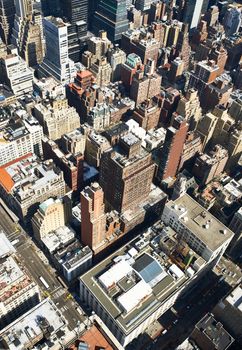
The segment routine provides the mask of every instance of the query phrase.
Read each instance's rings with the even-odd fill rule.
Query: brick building
[[[121,138],[117,146],[113,149],[106,152],[102,155],[100,167],[100,183],[105,193],[105,199],[109,208],[122,212],[128,209],[133,208],[148,198],[155,168],[151,158],[151,155],[141,147],[141,142],[137,137],[130,133]]]

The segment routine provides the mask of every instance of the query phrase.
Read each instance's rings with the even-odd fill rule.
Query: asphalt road
[[[41,297],[44,298],[49,297],[53,300],[68,322],[70,330],[73,330],[77,325],[78,321],[82,322],[86,321],[86,317],[81,315],[77,310],[80,310],[80,307],[72,297],[67,288],[64,288],[57,278],[56,272],[50,265],[47,259],[44,255],[27,234],[20,225],[13,223],[2,207],[0,205],[0,226],[6,234],[10,241],[19,240],[15,246],[17,259],[23,264],[29,273],[39,286],[41,291]],[[48,289],[43,285],[39,278],[41,275],[49,285]]]

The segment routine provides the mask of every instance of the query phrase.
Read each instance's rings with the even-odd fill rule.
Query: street
[[[41,297],[44,298],[49,297],[53,300],[68,322],[70,330],[74,329],[77,325],[78,321],[83,322],[87,319],[76,310],[80,308],[76,301],[72,297],[68,290],[62,286],[62,284],[58,281],[56,271],[51,266],[44,255],[32,240],[22,228],[20,225],[14,223],[0,205],[0,226],[10,241],[19,240],[14,246],[17,252],[16,256],[20,263],[21,262],[32,277],[39,286],[41,291]],[[49,286],[48,291],[39,279],[41,275]]]

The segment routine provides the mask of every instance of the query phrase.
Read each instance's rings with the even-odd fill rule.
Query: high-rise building
[[[189,44],[189,37],[188,26],[187,24],[183,24],[181,31],[180,31],[178,36],[176,48],[177,54],[182,60],[184,64],[184,70],[186,70],[189,68],[190,56],[191,52],[191,48]]]
[[[80,126],[80,120],[79,116],[74,107],[69,107],[67,99],[58,99],[50,101],[48,100],[43,100],[42,103],[36,104],[34,108],[34,114],[36,118],[42,126],[45,134],[49,136],[53,140],[60,139],[62,135],[63,135],[74,130]]]
[[[46,54],[43,62],[39,68],[38,73],[41,77],[45,77],[52,76],[59,81],[64,84],[66,84],[74,80],[75,73],[74,62],[68,58],[68,27],[60,18],[48,17],[43,20],[44,25],[44,29],[46,41]]]
[[[127,13],[126,0],[100,0],[97,7],[97,11],[95,13],[93,21],[93,30],[97,36],[100,30],[105,30],[110,40],[113,42],[119,41],[121,39],[121,35],[128,29],[129,25],[127,17]]]
[[[68,223],[71,218],[71,207],[70,200],[67,196],[65,197],[56,199],[50,198],[40,204],[38,210],[34,215],[31,221],[35,238],[39,241],[46,236],[52,231],[54,231],[59,228],[64,226]]]
[[[68,52],[69,58],[76,62],[80,61],[81,52],[83,51],[87,43],[88,16],[88,0],[61,0],[63,19],[67,20],[68,42]]]
[[[151,154],[141,147],[141,140],[131,133],[129,133],[121,138],[117,147],[115,145],[114,149],[110,149],[103,153],[100,166],[100,183],[105,193],[105,200],[109,208],[122,212],[129,209],[133,209],[148,198],[150,191],[154,173],[155,167],[152,161]]]
[[[5,83],[13,92],[17,96],[23,96],[33,92],[33,71],[28,68],[26,63],[17,53],[17,49],[12,49],[11,47],[11,52],[4,58],[0,59],[0,82]]]
[[[42,14],[34,12],[29,19],[25,20],[23,26],[22,33],[19,38],[18,43],[16,40],[15,44],[17,44],[20,55],[24,58],[28,66],[33,67],[37,66],[38,64],[42,63],[44,55],[44,41],[42,21]]]
[[[194,72],[191,72],[188,87],[190,88],[194,88],[199,91],[198,92],[198,93],[200,97],[203,93],[204,89],[206,88],[208,84],[210,84],[215,81],[219,71],[219,68],[217,64],[212,60],[208,61],[202,61],[197,64]]]
[[[209,154],[202,154],[198,157],[197,158],[194,166],[192,171],[194,176],[199,180],[201,185],[205,185],[211,181],[217,176],[221,175],[225,167],[226,163],[228,159],[228,151],[221,146],[217,144]]]
[[[190,29],[192,29],[196,28],[199,22],[201,14],[203,4],[203,0],[186,0],[184,4],[184,8],[183,19],[182,17],[183,22],[188,24]]]
[[[238,32],[242,22],[241,15],[241,9],[234,7],[227,9],[227,11],[223,19],[223,25],[227,36],[231,36],[237,33]]]
[[[99,184],[96,182],[90,185],[92,186],[87,186],[81,193],[81,240],[83,244],[88,245],[91,249],[96,250],[102,245],[106,237],[106,218],[104,200],[104,193],[102,189]]]
[[[90,68],[90,72],[92,73],[96,80],[96,84],[100,86],[107,85],[110,83],[111,79],[112,70],[111,66],[108,62],[106,57],[103,57],[99,60],[98,58],[97,62],[92,64]]]
[[[169,177],[174,177],[177,173],[180,160],[186,138],[186,136],[188,129],[188,125],[186,122],[185,118],[181,117],[180,115],[176,115],[173,122],[171,127],[169,127],[167,131],[165,141],[161,153],[161,158],[159,162],[157,177],[159,181],[165,180]]]
[[[15,1],[13,0],[0,0],[0,37],[3,41],[6,44],[10,44],[11,36],[14,23],[15,11]]]
[[[108,60],[110,64],[112,69],[112,73],[111,78],[112,82],[118,81],[121,80],[121,68],[122,64],[124,64],[126,60],[126,53],[117,46],[108,50]]]
[[[197,90],[193,89],[189,89],[186,93],[184,97],[183,95],[179,101],[178,106],[176,111],[177,113],[185,118],[189,124],[189,129],[192,130],[196,129],[197,124],[200,119],[201,119],[202,115],[202,110],[200,106],[200,103]]]
[[[149,10],[151,6],[151,3],[154,1],[150,0],[136,0],[135,5],[138,10],[145,11]]]

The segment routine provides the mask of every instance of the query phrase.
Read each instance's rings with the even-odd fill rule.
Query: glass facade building
[[[100,0],[96,11],[94,17],[93,30],[97,36],[100,30],[106,30],[108,37],[111,41],[116,42],[120,40],[122,33],[128,30],[129,24],[127,17],[127,13],[126,0]]]

